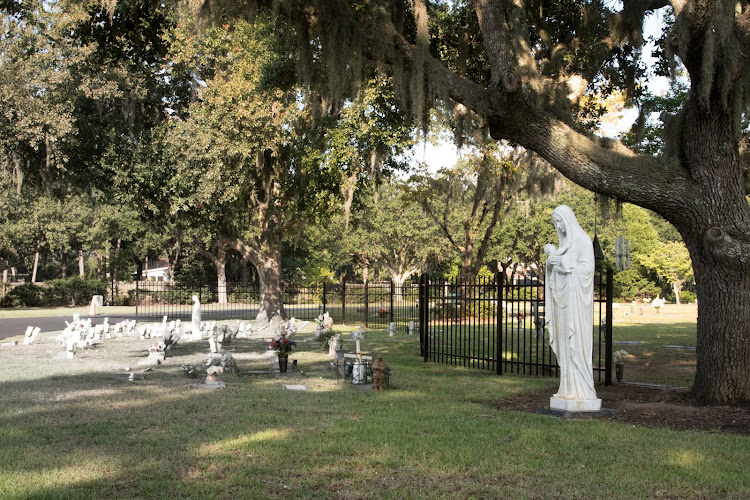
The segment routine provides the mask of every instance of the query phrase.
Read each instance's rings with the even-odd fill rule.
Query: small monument
[[[563,204],[553,211],[552,220],[558,234],[560,249],[551,244],[545,245],[544,251],[547,256],[545,275],[545,322],[550,334],[550,345],[556,356],[560,371],[560,387],[550,400],[550,409],[568,412],[596,412],[601,410],[601,399],[597,399],[594,387],[592,359],[593,349],[593,282],[595,271],[595,261],[592,241],[579,225],[573,211]]]
[[[323,319],[322,324],[323,330],[326,331],[332,329],[333,325],[333,320],[330,316],[328,312],[323,313]]]
[[[373,378],[373,382],[372,389],[382,391],[383,389],[383,382],[385,378],[386,370],[386,366],[383,360],[381,355],[378,355],[376,361],[372,364]]]

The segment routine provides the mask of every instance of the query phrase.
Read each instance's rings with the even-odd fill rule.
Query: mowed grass
[[[697,309],[696,304],[680,305],[669,304],[656,311],[650,304],[636,306],[624,305],[615,311],[613,326],[614,351],[623,349],[630,354],[625,364],[623,381],[630,381],[688,387],[692,386],[694,380],[696,363],[696,331]],[[616,342],[639,342],[636,344],[622,344]]]
[[[489,374],[481,371],[421,362],[417,336],[390,337],[383,331],[368,331],[361,350],[382,355],[392,370],[391,389],[381,392],[361,390],[338,379],[327,367],[329,360],[310,333],[296,334],[299,378],[223,375],[227,389],[198,389],[198,380],[184,377],[181,364],[202,362],[208,349],[207,341],[179,344],[165,364],[154,368],[142,381],[129,382],[116,378],[129,365],[137,371],[151,341],[128,338],[108,340],[71,360],[61,358],[62,347],[54,344],[54,333],[42,334],[40,345],[0,347],[0,498],[552,498],[747,498],[750,494],[750,442],[747,436],[640,428],[608,420],[559,420],[551,417],[503,410],[503,401],[518,394],[556,389],[557,379]],[[265,369],[268,365],[252,354],[265,352],[264,340],[237,340],[231,345],[241,370]],[[283,390],[284,383],[306,384],[307,392]],[[353,342],[345,341],[345,349],[353,351]],[[355,328],[339,328],[345,334]]]

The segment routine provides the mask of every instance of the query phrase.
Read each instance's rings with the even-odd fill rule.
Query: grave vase
[[[279,363],[279,367],[280,373],[286,373],[288,369],[288,355],[279,355],[278,357]]]
[[[623,377],[624,365],[620,363],[616,363],[618,364],[615,364],[616,370],[616,380],[621,381]]]
[[[217,381],[217,377],[216,374],[207,374],[205,381],[208,382],[215,382]]]

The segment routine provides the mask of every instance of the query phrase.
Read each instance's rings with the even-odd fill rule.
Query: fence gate
[[[544,284],[535,278],[527,278],[508,283],[491,279],[479,278],[471,284],[431,279],[429,275],[422,275],[419,284],[419,318],[421,353],[425,361],[429,361],[492,371],[499,375],[506,373],[517,373],[540,376],[559,376],[559,369],[544,328]],[[612,346],[612,269],[598,269],[595,279],[594,318],[593,338],[594,342],[593,363],[594,376],[597,381],[611,385]]]

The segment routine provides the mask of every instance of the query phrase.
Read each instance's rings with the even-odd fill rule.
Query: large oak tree
[[[479,0],[452,2],[418,0],[358,1],[336,0],[261,0],[251,3],[291,20],[298,28],[303,47],[320,49],[307,63],[324,62],[329,72],[328,85],[332,99],[344,96],[362,76],[364,63],[373,62],[390,70],[399,81],[413,118],[423,124],[429,107],[438,102],[456,105],[457,113],[477,117],[496,140],[511,140],[540,155],[573,182],[609,197],[651,209],[674,225],[684,240],[693,262],[699,299],[697,368],[693,394],[705,401],[750,401],[750,209],[743,184],[740,143],[743,137],[742,119],[747,109],[748,83],[745,54],[750,47],[750,10],[746,1],[706,0],[652,0],[547,2],[534,0]],[[644,67],[639,60],[644,19],[652,11],[671,8],[675,19],[664,39],[663,51],[683,64],[691,81],[687,99],[663,130],[664,152],[661,156],[641,154],[614,140],[599,138],[587,132],[587,120],[597,111],[587,108],[587,93],[616,88],[627,90],[629,99],[636,99]],[[204,2],[201,9],[209,15],[219,12],[222,2]]]

